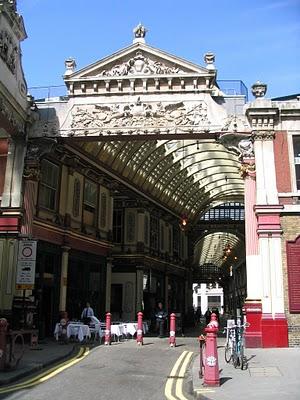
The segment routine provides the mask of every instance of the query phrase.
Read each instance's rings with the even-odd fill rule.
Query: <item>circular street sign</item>
[[[33,252],[32,253],[32,248],[30,247],[24,247],[22,250],[22,255],[25,257],[31,257],[31,256]]]

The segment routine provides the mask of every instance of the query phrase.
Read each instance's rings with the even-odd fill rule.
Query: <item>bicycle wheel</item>
[[[232,355],[232,343],[227,342],[225,348],[225,359],[226,363],[229,363],[231,361]]]
[[[241,370],[246,370],[248,366],[248,364],[246,356],[244,354],[244,345],[242,341],[242,345],[240,351],[240,361],[241,359],[240,366]]]
[[[234,368],[236,368],[240,366],[240,360],[238,355],[235,351],[232,356],[232,359]]]

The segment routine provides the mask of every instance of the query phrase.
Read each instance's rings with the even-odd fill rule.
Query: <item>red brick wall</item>
[[[274,144],[274,151],[276,174],[277,186],[278,192],[283,193],[290,192],[292,191],[291,180],[290,162],[289,159],[287,138],[287,134],[284,130],[283,132],[276,132]]]

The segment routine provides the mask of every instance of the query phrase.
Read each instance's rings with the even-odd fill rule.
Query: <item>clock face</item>
[[[214,356],[210,356],[206,358],[206,364],[209,366],[214,366],[216,365],[216,361],[217,361],[215,357]]]

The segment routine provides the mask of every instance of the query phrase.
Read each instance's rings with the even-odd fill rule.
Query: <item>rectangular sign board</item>
[[[33,289],[35,281],[35,272],[36,256],[37,242],[33,240],[24,240],[19,242],[18,257],[16,279],[16,289],[20,290],[21,289],[25,290],[26,289]]]

